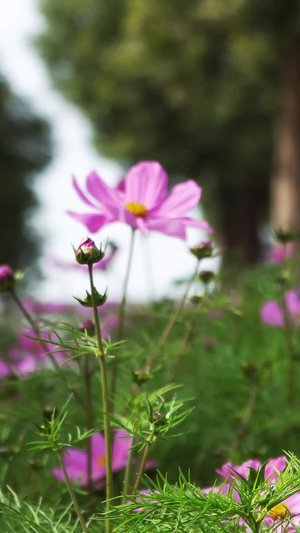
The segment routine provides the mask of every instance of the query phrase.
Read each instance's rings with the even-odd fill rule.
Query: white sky
[[[17,94],[26,99],[32,108],[51,121],[55,145],[55,156],[51,165],[43,174],[36,177],[35,186],[40,202],[40,207],[32,222],[44,240],[44,254],[41,261],[45,279],[37,296],[40,300],[72,302],[72,294],[83,296],[88,284],[83,274],[58,269],[53,266],[51,259],[72,261],[73,257],[71,243],[76,246],[87,233],[85,227],[69,218],[64,211],[68,209],[80,212],[86,212],[84,204],[79,200],[71,185],[71,175],[75,174],[79,181],[83,186],[87,174],[94,169],[111,185],[115,184],[122,175],[119,166],[114,162],[100,157],[91,146],[91,133],[89,125],[78,111],[53,91],[45,68],[34,47],[31,43],[34,35],[40,33],[43,27],[43,20],[38,11],[36,0],[0,0],[1,11],[0,24],[0,70],[6,77]],[[194,259],[188,252],[186,242],[157,233],[152,233],[147,239],[138,236],[129,286],[129,299],[139,301],[168,295],[171,289],[174,296],[173,279],[186,277],[194,270]],[[110,300],[119,298],[125,270],[130,234],[130,227],[118,223],[106,227],[97,234],[90,235],[98,244],[100,240],[105,241],[108,236],[120,245],[121,251],[109,274],[97,274],[98,278],[96,284],[99,292],[107,286]],[[189,229],[188,238],[190,244],[195,244],[206,236],[198,230]]]

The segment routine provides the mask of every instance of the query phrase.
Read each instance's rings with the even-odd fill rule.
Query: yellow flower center
[[[126,209],[135,215],[135,216],[144,217],[147,215],[148,211],[146,207],[142,204],[132,202],[125,204]]]
[[[97,463],[99,467],[104,467],[106,464],[106,460],[105,456],[101,456],[97,459]]]
[[[278,518],[282,519],[287,518],[285,517],[289,515],[289,510],[287,506],[284,504],[281,503],[276,505],[268,511],[268,515],[275,519]]]

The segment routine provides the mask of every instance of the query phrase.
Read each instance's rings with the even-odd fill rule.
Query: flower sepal
[[[97,289],[94,286],[94,291],[96,303],[97,308],[103,305],[104,305],[107,299],[107,288],[103,294],[98,293]],[[85,300],[83,300],[79,298],[74,296],[74,297],[82,306],[87,307],[93,307],[92,295],[87,291],[86,292],[86,296]]]

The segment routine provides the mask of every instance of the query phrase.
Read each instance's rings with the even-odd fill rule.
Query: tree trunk
[[[282,97],[281,108],[275,145],[274,164],[274,170],[271,182],[271,224],[275,227],[280,227],[284,230],[300,230],[300,46],[292,50],[286,66]]]
[[[231,257],[238,251],[239,263],[246,265],[256,263],[260,256],[260,247],[258,231],[259,231],[259,214],[262,203],[266,196],[263,190],[244,186],[242,189],[233,188],[224,190],[223,195],[223,200],[226,207],[225,210],[223,224],[223,245],[225,249],[225,261],[231,262]]]

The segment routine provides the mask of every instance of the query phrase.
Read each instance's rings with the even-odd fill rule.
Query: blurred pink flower
[[[289,243],[285,245],[279,245],[275,246],[270,250],[269,250],[267,258],[270,262],[275,263],[279,263],[286,259],[287,259],[293,255],[293,243]]]
[[[87,452],[75,448],[71,448],[63,454],[63,460],[69,478],[81,486],[87,486],[88,482],[87,463]],[[97,488],[105,485],[106,469],[105,444],[104,436],[100,433],[91,436],[92,460],[92,481],[97,484]],[[114,473],[126,467],[130,448],[132,440],[125,431],[120,430],[115,433],[112,448],[112,467]],[[65,481],[63,473],[60,468],[54,468],[52,472],[54,476],[61,481]]]
[[[8,364],[2,360],[0,358],[0,380],[8,376],[12,373],[10,368]]]
[[[17,346],[11,349],[8,353],[11,363],[13,364],[20,375],[25,376],[29,373],[37,371],[49,366],[50,363],[49,358],[45,353],[54,351],[56,347],[47,342],[48,338],[48,334],[45,332],[41,332],[40,337],[44,339],[43,346],[39,340],[35,340],[36,334],[30,330],[24,330],[23,333],[33,338],[26,337],[21,333],[18,337],[17,342]],[[59,363],[64,362],[66,358],[63,353],[59,352],[53,355]]]
[[[120,221],[140,230],[142,234],[146,234],[149,230],[153,230],[184,239],[186,238],[185,227],[190,226],[200,228],[209,232],[213,231],[207,222],[195,220],[185,216],[187,212],[197,206],[201,196],[201,189],[195,181],[191,180],[175,185],[167,194],[168,177],[162,166],[156,161],[142,161],[131,168],[123,181],[115,188],[109,187],[98,175],[95,171],[89,174],[86,181],[86,187],[92,198],[92,202],[80,188],[73,177],[73,185],[80,198],[90,207],[97,211],[93,213],[81,214],[68,211],[69,215],[86,226],[90,232],[95,233],[106,224],[116,221]]]
[[[260,313],[261,321],[272,326],[285,327],[286,323],[283,308],[275,301],[269,301],[264,304],[261,309]],[[298,315],[300,316],[300,301],[298,297],[298,292],[291,290],[285,293],[285,302],[287,310],[293,322],[297,322]]]

